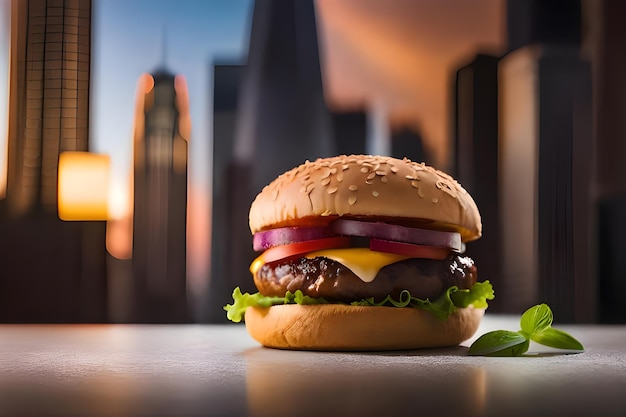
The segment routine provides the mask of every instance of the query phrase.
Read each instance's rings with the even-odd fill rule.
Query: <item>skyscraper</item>
[[[198,317],[201,321],[216,322],[227,322],[222,306],[229,300],[232,293],[231,266],[229,262],[231,251],[231,245],[227,243],[233,240],[230,220],[234,211],[238,209],[234,196],[232,180],[233,169],[232,164],[237,115],[239,92],[242,77],[246,65],[235,64],[217,63],[213,67],[213,122],[212,165],[211,232],[210,275],[205,296],[197,309]],[[251,246],[247,245],[246,249],[251,250]]]
[[[11,36],[9,117],[8,140],[8,164],[6,202],[8,215],[13,218],[36,212],[56,213],[58,161],[60,153],[64,151],[88,151],[89,92],[91,25],[91,0],[13,0],[11,4]]]
[[[79,222],[63,222],[57,217],[58,167],[60,154],[65,151],[89,151],[89,93],[91,34],[91,0],[11,0],[11,28],[9,71],[9,109],[8,122],[7,185],[3,216],[0,220],[0,322],[101,322],[106,320],[105,224],[101,221]]]
[[[247,262],[252,259],[251,237],[248,225],[248,209],[256,194],[279,174],[309,159],[333,155],[336,151],[331,122],[331,115],[324,98],[317,32],[317,25],[314,1],[270,0],[255,3],[252,19],[248,57],[239,88],[232,157],[230,161],[230,186],[231,210],[227,218],[219,221],[229,222],[230,238],[228,242],[215,241],[211,244],[227,245],[223,262],[231,288],[238,285],[244,291],[252,291],[254,287],[249,272]]]
[[[185,90],[182,95],[175,76],[164,70],[158,70],[151,76],[154,83],[138,100],[142,100],[143,113],[136,116],[142,121],[141,126],[136,132],[134,150],[134,204],[133,237],[134,302],[135,320],[142,322],[184,322],[189,320],[186,283],[186,248],[188,136],[181,128],[181,106],[186,106]]]

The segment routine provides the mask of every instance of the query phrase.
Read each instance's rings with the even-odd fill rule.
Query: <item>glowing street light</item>
[[[109,193],[110,156],[86,152],[64,152],[59,155],[58,178],[58,214],[60,219],[69,221],[108,220]]]

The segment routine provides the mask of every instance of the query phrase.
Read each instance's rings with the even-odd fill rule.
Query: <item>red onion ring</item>
[[[299,242],[336,236],[338,235],[325,226],[312,226],[310,227],[284,227],[255,233],[253,237],[253,249],[256,251],[262,251],[275,246],[284,245]]]
[[[453,251],[461,252],[463,247],[460,234],[457,232],[450,232],[416,228],[380,222],[372,222],[344,219],[336,219],[330,223],[330,229],[337,234],[344,235],[368,237],[378,239],[409,243],[417,245],[429,246],[443,248],[447,248]]]

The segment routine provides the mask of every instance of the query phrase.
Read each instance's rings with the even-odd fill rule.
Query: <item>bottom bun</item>
[[[269,308],[253,307],[247,309],[245,315],[246,328],[252,337],[266,347],[299,350],[360,351],[389,350],[402,350],[450,346],[455,346],[472,337],[477,330],[484,313],[483,309],[471,308],[459,308],[445,320],[438,319],[428,311],[415,308],[406,308],[344,305],[340,304],[302,305],[275,305]]]

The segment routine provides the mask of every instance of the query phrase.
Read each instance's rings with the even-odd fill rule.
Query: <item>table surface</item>
[[[341,353],[286,351],[263,348],[250,338],[242,325],[0,325],[0,416],[177,416],[196,415],[219,416],[449,416],[581,416],[626,415],[626,326],[569,325],[555,326],[571,333],[585,345],[585,352],[577,354],[558,354],[531,344],[532,355],[514,358],[469,357],[466,345],[452,348],[397,352]],[[518,318],[487,314],[476,336],[495,329],[518,330]]]

